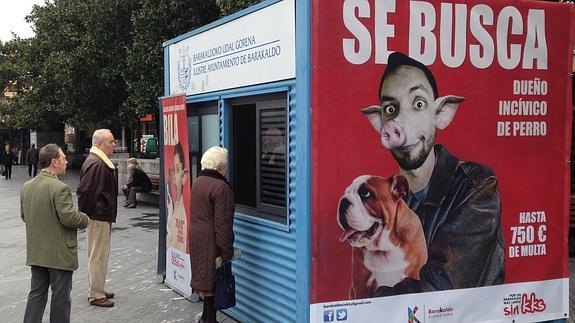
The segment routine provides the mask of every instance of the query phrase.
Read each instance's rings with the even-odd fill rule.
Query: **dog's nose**
[[[338,211],[338,217],[340,225],[345,229],[350,227],[348,223],[346,218],[346,214],[348,209],[351,204],[347,198],[342,198],[340,201]]]

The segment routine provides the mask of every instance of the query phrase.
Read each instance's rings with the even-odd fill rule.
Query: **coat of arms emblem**
[[[191,59],[189,55],[189,46],[184,47],[179,49],[178,52],[179,55],[177,64],[178,72],[178,81],[180,89],[186,92],[190,84],[191,80],[191,72],[192,68],[191,63]]]

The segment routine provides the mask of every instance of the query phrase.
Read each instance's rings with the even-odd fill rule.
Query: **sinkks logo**
[[[416,314],[419,309],[417,306],[414,306],[414,308],[408,307],[408,323],[421,323],[421,322],[416,316]]]
[[[511,294],[507,297],[504,298],[503,302],[505,306],[504,309],[504,316],[512,316],[544,312],[547,306],[543,298],[538,298],[536,294],[533,292],[531,293],[519,293]]]
[[[336,317],[337,321],[343,321],[347,320],[347,309],[337,309],[336,312]]]
[[[333,322],[334,320],[334,311],[332,310],[325,310],[323,314],[323,321],[326,322]]]

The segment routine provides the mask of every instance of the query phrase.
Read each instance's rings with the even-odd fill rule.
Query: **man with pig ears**
[[[420,282],[408,278],[391,288],[379,288],[378,296],[486,286],[504,283],[505,262],[504,245],[500,224],[501,204],[496,176],[490,168],[481,164],[462,160],[450,154],[446,148],[435,143],[436,129],[445,129],[454,118],[458,107],[464,98],[452,95],[439,97],[436,82],[430,70],[423,64],[399,52],[390,54],[388,65],[382,77],[379,89],[380,106],[373,106],[362,110],[374,128],[379,132],[383,146],[390,151],[400,167],[400,173],[406,177],[409,183],[410,193],[405,199],[411,209],[415,211],[422,223],[428,251],[428,261],[420,270]]]

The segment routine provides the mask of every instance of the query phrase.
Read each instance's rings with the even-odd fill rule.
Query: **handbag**
[[[215,290],[214,305],[215,309],[220,310],[232,307],[236,305],[235,290],[235,279],[232,270],[231,265],[231,261],[227,260],[224,260],[222,266],[216,269],[216,283]]]
[[[5,168],[4,164],[0,164],[0,175],[4,176],[5,174]]]

